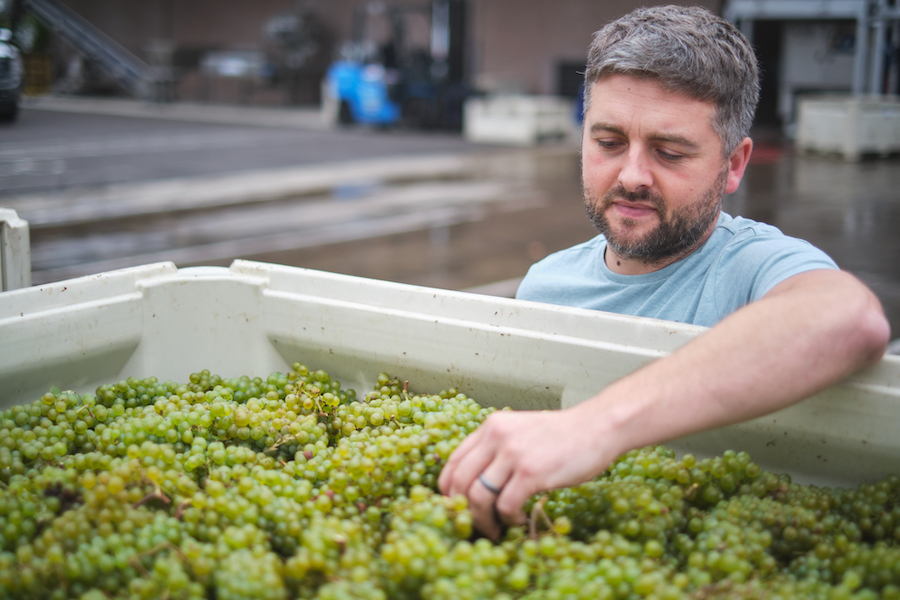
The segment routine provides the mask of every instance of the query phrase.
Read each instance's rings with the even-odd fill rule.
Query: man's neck
[[[605,260],[607,265],[610,270],[617,274],[624,275],[641,275],[657,271],[678,261],[685,257],[691,253],[669,257],[656,262],[650,263],[640,259],[628,258],[619,255],[607,245],[605,252]]]

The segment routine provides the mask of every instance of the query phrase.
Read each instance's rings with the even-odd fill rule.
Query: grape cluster
[[[53,389],[32,403],[0,412],[0,598],[99,600],[202,599],[439,600],[489,598],[503,600],[794,598],[850,599],[900,598],[900,477],[846,490],[793,484],[789,476],[762,471],[745,452],[726,451],[721,456],[699,459],[659,446],[636,449],[618,458],[602,475],[579,486],[547,492],[528,500],[528,525],[510,528],[497,543],[478,536],[464,497],[444,497],[435,488],[440,469],[454,449],[493,412],[454,388],[435,394],[411,393],[406,384],[383,373],[362,399],[325,373],[296,362],[288,373],[226,379],[202,370],[183,383],[131,378],[99,387],[93,395]]]

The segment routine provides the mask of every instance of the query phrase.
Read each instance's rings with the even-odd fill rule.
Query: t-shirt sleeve
[[[838,269],[837,264],[824,252],[806,241],[781,234],[762,233],[756,230],[744,230],[737,235],[722,254],[716,267],[717,291],[717,303],[720,314],[728,314],[749,303],[760,300],[776,285],[797,274],[818,269]]]

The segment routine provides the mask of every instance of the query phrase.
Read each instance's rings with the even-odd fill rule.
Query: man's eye
[[[676,162],[683,159],[683,155],[671,153],[667,152],[663,150],[658,150],[658,155],[663,159],[670,162]]]
[[[597,140],[597,144],[604,149],[613,149],[619,146],[620,142],[613,140]]]

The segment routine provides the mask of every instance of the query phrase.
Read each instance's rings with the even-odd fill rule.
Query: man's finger
[[[468,436],[452,454],[439,479],[439,488],[447,495],[464,494],[468,496],[468,491],[474,481],[495,458],[498,446],[502,443],[502,438],[495,435],[499,415],[495,413],[490,417],[474,432]],[[508,476],[508,472],[501,475]]]
[[[446,465],[443,468],[438,479],[438,486],[442,493],[446,495],[451,495],[450,491],[452,482],[456,473],[458,466],[478,443],[482,434],[480,427],[467,436],[451,454]]]
[[[527,516],[523,509],[525,502],[532,496],[540,491],[540,486],[530,485],[524,477],[516,473],[512,473],[501,493],[495,500],[496,510],[503,522],[509,525],[524,525],[527,521]]]
[[[499,537],[503,523],[499,522],[496,518],[495,500],[498,496],[476,478],[468,489],[469,507],[472,514],[474,528],[485,536],[495,540]]]
[[[448,488],[447,495],[467,494],[476,479],[491,463],[495,457],[494,450],[485,443],[481,443],[469,451],[461,461],[456,465],[447,482]]]
[[[510,477],[513,466],[499,461],[495,457],[494,461],[476,476],[467,491],[469,506],[473,516],[473,525],[484,535],[496,539],[506,527],[506,523],[497,510],[496,503],[499,496],[503,491],[505,483]]]

